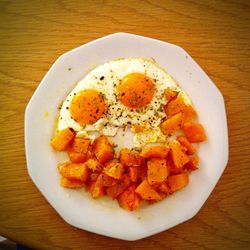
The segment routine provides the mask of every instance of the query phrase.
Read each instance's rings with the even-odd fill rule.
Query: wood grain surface
[[[165,1],[161,0],[121,1],[68,1],[64,0],[44,1],[19,0],[14,1],[0,0],[0,151],[0,235],[36,249],[201,249],[249,249],[250,242],[250,89],[250,2],[245,0],[239,1],[201,1],[197,0]],[[169,230],[136,242],[128,242],[105,237],[74,228],[65,223],[43,197],[31,181],[27,173],[24,148],[24,111],[28,102],[44,75],[59,55],[80,45],[105,35],[120,31],[148,36],[182,46],[204,69],[224,95],[228,119],[230,150],[229,162],[223,175],[211,195],[198,214],[192,219]]]

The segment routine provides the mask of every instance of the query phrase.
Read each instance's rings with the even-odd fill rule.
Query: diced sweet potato
[[[61,175],[66,178],[73,180],[79,180],[83,182],[85,182],[87,179],[90,173],[89,169],[87,167],[84,163],[66,163],[62,164],[59,164],[58,169]]]
[[[153,187],[149,185],[148,181],[145,179],[144,181],[140,183],[138,187],[137,187],[135,191],[142,199],[150,201],[156,201],[161,200],[161,196],[155,191]]]
[[[130,180],[128,176],[124,174],[121,178],[122,179],[118,180],[116,184],[107,188],[106,191],[106,192],[108,195],[109,196],[113,199],[114,199],[124,191],[130,184]]]
[[[177,141],[175,140],[171,142],[170,147],[170,153],[172,157],[174,164],[176,168],[182,168],[184,164],[185,164],[189,161],[189,157],[182,151],[181,144]]]
[[[173,99],[169,102],[168,103],[164,108],[165,110],[165,114],[166,112],[167,116],[172,116],[180,112],[185,109],[187,105],[184,101],[182,96],[179,93],[178,96],[174,99]]]
[[[75,135],[74,131],[71,129],[69,127],[58,132],[55,136],[50,142],[51,146],[56,150],[58,151],[62,151],[65,150],[70,143],[73,139]]]
[[[145,159],[143,157],[142,163],[138,168],[138,178],[142,181],[146,179],[147,179],[147,164]]]
[[[135,192],[136,187],[135,184],[131,184],[120,196],[119,194],[118,200],[119,204],[121,207],[130,211],[133,211],[139,208],[140,204],[140,198]]]
[[[93,198],[98,198],[104,195],[105,193],[105,187],[100,183],[97,181],[94,181],[90,182],[88,186],[88,190],[91,194]]]
[[[110,162],[110,164],[109,162],[105,168],[104,168],[103,172],[107,175],[115,179],[120,179],[121,176],[124,170],[124,168],[123,164],[116,162]]]
[[[138,167],[128,167],[128,173],[129,177],[132,182],[136,182],[138,178]]]
[[[170,175],[173,175],[178,174],[183,172],[183,168],[176,168],[173,161],[172,156],[169,154],[166,160],[167,161],[167,165],[170,172],[169,176]]]
[[[93,145],[92,141],[89,145],[88,152],[87,153],[86,160],[90,159],[95,158],[95,156],[93,152]]]
[[[176,131],[180,129],[182,125],[182,114],[181,112],[176,114],[162,122],[161,127],[161,129],[163,133],[168,135],[172,134]]]
[[[120,151],[120,162],[126,166],[130,167],[133,166],[133,167],[140,166],[142,161],[140,154],[134,151],[130,150],[126,148],[125,148]]]
[[[170,189],[167,184],[166,182],[162,182],[164,183],[154,185],[152,186],[161,197],[163,199],[171,193],[170,190]]]
[[[168,184],[170,188],[171,192],[174,192],[185,187],[188,183],[189,182],[188,175],[184,173],[180,173],[182,174],[174,175],[170,176],[167,181]]]
[[[181,150],[185,153],[187,154],[188,149],[182,144],[181,145]]]
[[[93,181],[89,184],[89,188],[88,188],[90,193],[91,193],[93,198],[98,198],[104,195],[105,193],[105,187],[110,187],[115,185],[116,184],[116,180],[110,177],[103,173],[100,173],[96,181],[93,182]]]
[[[73,163],[82,163],[86,161],[88,149],[89,148],[90,140],[85,138],[79,137],[75,137],[72,144],[71,144],[67,147],[67,151],[70,159]]]
[[[106,136],[100,136],[94,141],[93,148],[93,152],[97,159],[101,164],[108,162],[109,160],[113,159],[114,155],[114,152],[113,147],[109,142]]]
[[[177,139],[181,144],[183,146],[186,148],[186,153],[189,155],[191,155],[195,153],[196,151],[194,147],[192,145],[188,140],[187,138],[183,136],[179,136],[178,138],[177,136]]]
[[[169,148],[165,146],[151,146],[153,147],[143,148],[140,154],[142,157],[147,159],[150,158],[166,158],[168,154],[169,150]]]
[[[196,118],[197,115],[195,110],[194,109],[191,105],[186,105],[185,108],[184,107],[181,111],[182,115],[182,125],[187,122],[191,122],[194,118]]]
[[[199,159],[197,155],[195,155],[191,157],[189,161],[190,162],[187,162],[184,166],[185,169],[190,170],[192,171],[197,169],[199,168],[198,163],[199,165]]]
[[[69,179],[62,176],[60,180],[60,184],[62,187],[69,188],[81,188],[85,186],[85,183],[82,181]]]
[[[193,143],[197,142],[201,142],[206,140],[206,136],[205,131],[202,125],[198,123],[185,123],[183,127],[183,130],[188,140]]]
[[[166,101],[168,102],[175,98],[177,96],[178,92],[171,89],[172,88],[167,88],[164,93],[165,95]]]
[[[169,194],[159,191],[158,194],[160,195],[162,200],[168,196]],[[154,203],[153,201],[152,203]]]
[[[92,181],[96,181],[99,175],[99,173],[97,172],[92,172],[90,175],[90,180]]]
[[[103,166],[96,160],[98,159],[92,158],[88,159],[85,163],[85,164],[91,171],[96,172],[101,172],[103,168]]]
[[[170,192],[170,190],[166,182],[164,182],[160,184],[158,188],[160,192],[164,193],[168,195]]]
[[[101,186],[107,187],[114,186],[117,182],[117,180],[111,177],[104,173],[102,173],[98,176],[97,180],[97,183]]]
[[[156,158],[152,158],[148,160],[147,164],[148,168],[147,173],[147,177],[149,184],[153,184],[160,183],[164,182],[167,178],[169,174],[169,169],[168,171],[166,160],[164,159]]]
[[[91,193],[92,195],[92,191],[93,192],[96,181],[97,180],[93,181],[95,180],[88,182],[87,183],[87,191]]]

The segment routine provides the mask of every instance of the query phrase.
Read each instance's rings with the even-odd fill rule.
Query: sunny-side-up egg
[[[166,72],[152,60],[140,58],[126,58],[108,62],[99,66],[86,75],[76,86],[67,97],[61,108],[58,124],[58,131],[68,127],[72,128],[76,131],[78,136],[85,136],[93,139],[93,132],[97,132],[111,137],[115,137],[119,129],[130,128],[133,133],[133,142],[131,147],[140,148],[149,143],[162,143],[167,141],[167,137],[162,133],[159,126],[162,120],[166,115],[163,108],[167,101],[164,95],[164,91],[169,88],[179,92],[187,103],[191,101],[184,92]]]

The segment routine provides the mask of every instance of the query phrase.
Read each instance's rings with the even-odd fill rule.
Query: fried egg
[[[162,142],[166,141],[167,137],[161,131],[159,126],[161,122],[166,116],[163,108],[167,101],[164,95],[164,91],[169,88],[180,93],[187,104],[191,103],[190,99],[171,77],[153,60],[141,58],[126,58],[105,63],[99,66],[87,74],[76,86],[67,97],[62,106],[60,112],[58,124],[58,131],[68,127],[75,130],[78,136],[84,136],[92,138],[93,132],[97,132],[110,137],[115,137],[119,129],[130,128],[133,134],[133,147],[139,148],[149,143]],[[144,127],[139,132],[132,128],[137,126]]]

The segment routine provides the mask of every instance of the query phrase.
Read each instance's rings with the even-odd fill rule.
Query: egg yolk
[[[142,108],[144,107],[151,102],[152,98],[153,98],[155,89],[154,88],[154,81],[147,76],[143,74],[139,73],[132,73],[127,75],[122,79],[122,80],[118,86],[118,97],[121,102],[126,106],[132,108]]]
[[[100,92],[91,89],[87,89],[79,92],[74,96],[70,105],[70,112],[73,119],[78,123],[82,125],[89,124],[91,124],[97,121],[97,120],[101,118],[105,111],[105,105],[103,97]]]

